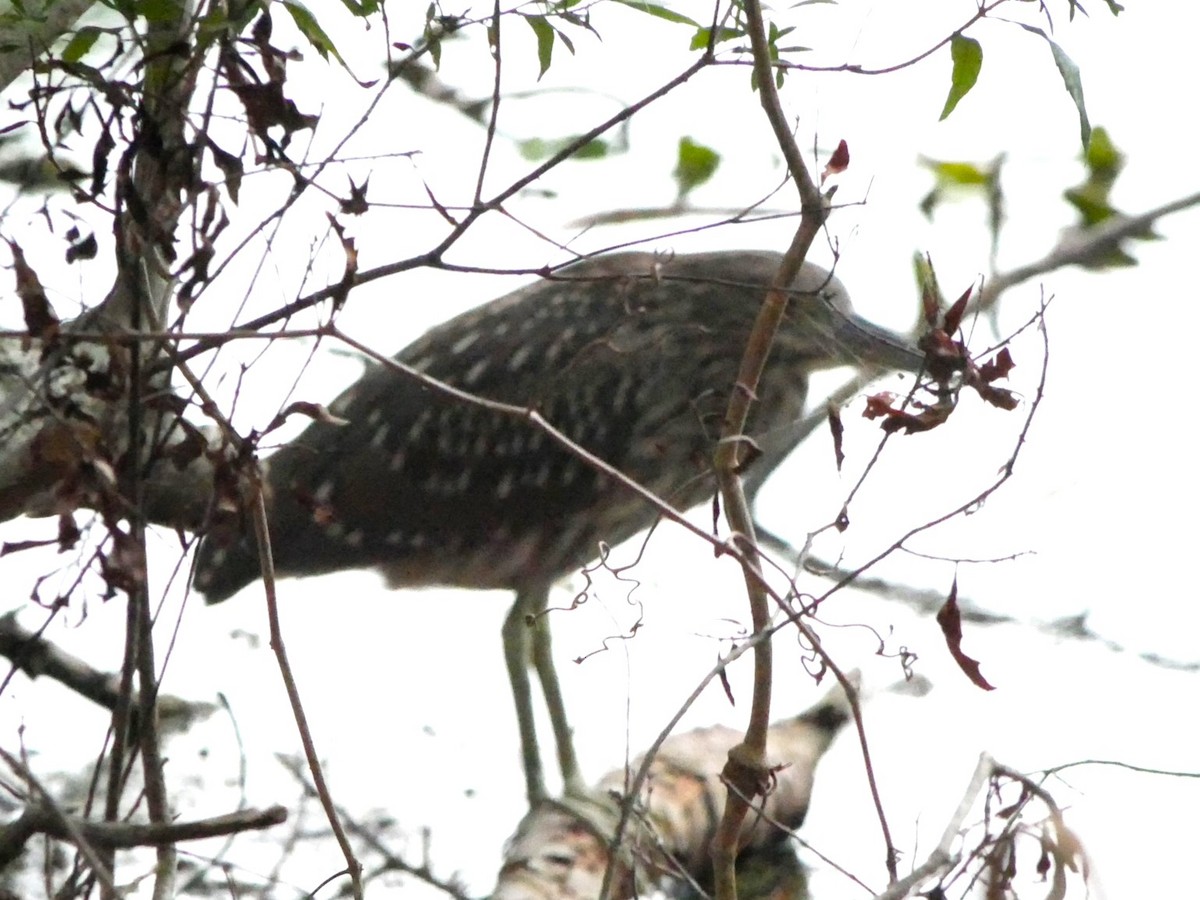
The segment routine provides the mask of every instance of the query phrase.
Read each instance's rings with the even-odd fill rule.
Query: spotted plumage
[[[316,422],[266,461],[271,503],[269,517],[275,569],[282,576],[375,566],[397,587],[435,584],[514,589],[536,611],[552,583],[597,556],[600,541],[616,544],[652,524],[656,514],[650,505],[566,451],[528,421],[441,396],[401,373],[376,365],[329,406],[348,426]],[[584,261],[436,327],[395,357],[414,369],[479,396],[536,410],[567,436],[681,509],[696,505],[713,495],[712,454],[744,346],[780,257],[766,252],[722,252],[661,259],[645,253],[611,254]],[[795,282],[786,318],[776,338],[748,431],[763,452],[746,474],[753,493],[796,444],[809,372],[841,364],[916,369],[921,357],[896,337],[873,330],[852,316],[844,287],[821,268],[807,264]],[[252,537],[227,546],[202,545],[194,583],[212,601],[222,600],[257,578],[260,569]]]
[[[405,375],[377,365],[331,404],[330,411],[350,424],[316,423],[267,460],[275,570],[286,576],[379,566],[396,585],[438,584],[517,589],[532,579],[554,580],[595,557],[599,540],[614,544],[648,526],[656,515],[650,506],[569,454],[527,421],[440,397]],[[535,409],[565,434],[683,509],[711,497],[710,459],[742,349],[778,257],[770,253],[731,252],[683,256],[663,262],[648,254],[615,254],[584,262],[438,326],[396,357],[438,379],[481,396]],[[747,475],[755,488],[793,447],[792,429],[803,409],[808,372],[854,361],[913,368],[920,360],[896,340],[847,341],[838,337],[836,310],[848,311],[843,287],[821,270],[807,265],[772,354],[749,431],[764,451]],[[211,601],[222,600],[258,577],[259,567],[251,538],[229,548],[204,547],[195,582]]]

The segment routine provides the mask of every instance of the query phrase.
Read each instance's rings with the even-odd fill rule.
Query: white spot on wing
[[[507,367],[510,372],[520,372],[528,361],[532,353],[532,349],[527,345],[523,345],[517,349],[509,359]]]
[[[477,383],[482,376],[487,370],[489,363],[488,359],[481,359],[474,364],[464,375],[463,384],[469,387]]]
[[[377,450],[382,449],[386,442],[390,427],[386,422],[375,432],[370,442],[370,448]]]
[[[473,330],[457,340],[451,347],[451,353],[455,354],[459,354],[468,349],[478,341],[481,335],[478,331]]]
[[[506,472],[501,478],[496,486],[496,496],[500,499],[506,499],[512,492],[515,480],[511,472]]]

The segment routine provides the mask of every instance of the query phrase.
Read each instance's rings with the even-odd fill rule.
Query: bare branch
[[[84,661],[64,651],[38,634],[30,631],[20,624],[15,611],[0,616],[0,655],[6,658],[32,678],[43,675],[56,681],[110,711],[116,708],[119,695],[119,679],[114,675],[98,671]],[[215,708],[210,704],[192,702],[168,695],[158,695],[159,717],[175,728],[184,729],[198,718],[209,714]]]
[[[284,823],[287,819],[287,809],[278,805],[263,809],[248,809],[220,816],[187,822],[148,824],[121,822],[97,822],[67,815],[43,805],[33,804],[26,807],[16,820],[0,828],[0,866],[7,865],[19,856],[29,838],[38,833],[74,843],[82,850],[86,846],[115,850],[139,847],[158,847],[179,842],[225,836],[253,830],[262,830]]]

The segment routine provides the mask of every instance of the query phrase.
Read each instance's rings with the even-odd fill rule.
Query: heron
[[[550,715],[566,795],[585,794],[554,662],[545,612],[551,587],[598,556],[601,544],[614,545],[653,525],[659,513],[649,502],[564,447],[528,418],[447,396],[394,368],[375,364],[327,407],[343,424],[320,419],[263,462],[274,570],[279,576],[301,576],[367,567],[380,570],[391,587],[445,586],[511,590],[516,596],[501,631],[517,712],[527,799],[533,806],[548,797],[534,723],[530,670],[537,673]],[[727,251],[666,257],[634,251],[591,257],[437,326],[396,355],[397,362],[472,395],[537,412],[559,432],[682,511],[712,498],[716,487],[711,463],[743,351],[767,288],[781,265],[774,252]],[[746,433],[758,450],[743,476],[750,498],[800,440],[809,374],[846,364],[868,370],[920,370],[923,355],[909,342],[855,316],[842,282],[816,264],[805,263],[788,289],[789,307],[772,347]],[[199,549],[193,584],[212,602],[222,601],[260,577],[256,539],[248,532],[228,541],[208,537]]]

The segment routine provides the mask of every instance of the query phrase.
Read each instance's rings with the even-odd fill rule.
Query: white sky
[[[1098,273],[1061,272],[1010,293],[1000,328],[1014,328],[1051,294],[1048,391],[1013,480],[976,515],[952,522],[914,544],[926,553],[984,559],[1033,552],[1008,563],[959,567],[960,595],[1030,625],[968,629],[964,646],[999,690],[983,695],[952,666],[933,618],[869,596],[845,593],[827,613],[831,622],[865,623],[915,652],[935,690],[920,700],[884,691],[901,674],[864,629],[825,630],[842,664],[862,667],[873,698],[866,716],[885,804],[906,864],[922,862],[957,803],[980,750],[1029,771],[1087,757],[1197,772],[1196,677],[1145,663],[1134,653],[1052,638],[1035,625],[1083,612],[1108,642],[1195,663],[1199,605],[1188,569],[1195,551],[1197,486],[1190,393],[1198,320],[1193,262],[1199,220],[1193,211],[1162,222],[1163,242],[1137,246],[1138,269]],[[381,809],[411,829],[432,828],[431,862],[443,875],[460,868],[477,894],[489,889],[501,846],[523,806],[516,737],[497,636],[508,598],[434,590],[387,595],[372,574],[286,582],[285,627],[304,698],[338,800],[351,810]],[[929,185],[917,156],[980,160],[1007,153],[1008,224],[1001,243],[1002,268],[1042,255],[1073,216],[1057,194],[1080,179],[1076,114],[1040,39],[1000,21],[974,31],[986,54],[980,82],[946,123],[936,123],[949,78],[948,52],[890,77],[791,75],[782,97],[805,146],[848,140],[853,158],[837,197],[852,204],[828,224],[842,254],[839,271],[864,315],[899,329],[912,322],[911,252],[930,251],[947,294],[956,295],[987,268],[983,208],[968,201],[925,222],[914,207]],[[646,625],[633,642],[570,666],[632,620],[618,585],[603,586],[591,604],[551,619],[585,773],[594,779],[652,740],[746,615],[736,570],[673,529],[662,529],[637,572]],[[1196,190],[1190,61],[1200,11],[1177,3],[1168,14],[1134,2],[1116,21],[1094,0],[1091,18],[1067,25],[1064,2],[1053,2],[1058,40],[1081,67],[1092,124],[1104,125],[1130,159],[1113,198],[1134,213]],[[629,156],[561,167],[542,185],[557,196],[515,200],[510,211],[561,242],[576,236],[568,222],[609,209],[669,204],[676,139],[686,133],[724,154],[722,170],[694,199],[698,205],[745,205],[779,180],[778,154],[740,68],[710,71],[633,120]],[[1086,845],[1096,874],[1093,897],[1176,895],[1189,875],[1200,783],[1087,767],[1052,786]],[[216,609],[189,604],[164,689],[194,698],[228,695],[248,749],[252,803],[290,802],[300,792],[277,770],[268,750],[295,753],[298,746],[268,648],[243,636],[266,629],[250,591]],[[1008,455],[1023,414],[965,407],[948,430],[895,442],[852,514],[852,530],[820,550],[856,562],[983,487]],[[422,152],[373,166],[371,200],[423,200],[420,175],[446,203],[469,200],[461,177],[476,167],[480,135],[474,126],[397,88],[347,153]],[[624,10],[595,13],[604,44],[579,34],[575,59],[559,51],[544,86],[589,85],[628,103],[685,66],[685,31]],[[893,64],[969,17],[971,1],[928,4],[852,3],[806,9],[794,42],[820,47],[822,60]],[[391,353],[431,324],[520,283],[498,277],[418,272],[357,291],[340,324]],[[843,735],[822,765],[804,838],[881,889],[883,852],[854,741]],[[798,452],[760,499],[764,524],[796,542],[834,515],[876,438],[850,408],[848,474],[838,477],[820,440]],[[0,702],[0,743],[13,747],[20,721],[42,771],[92,758],[105,719],[53,686],[17,680]],[[236,771],[226,719],[172,747],[172,760],[191,771],[206,747],[203,789],[178,781],[185,816],[227,812],[231,797],[211,789]],[[318,158],[356,117],[364,95],[333,70],[296,66],[291,91],[304,111],[322,110]],[[364,268],[426,249],[439,232],[434,218],[397,209],[353,223]],[[485,221],[449,259],[517,269],[563,258],[509,220]],[[612,101],[573,93],[515,102],[508,132],[553,137],[612,113]],[[301,213],[281,231],[252,301],[261,310],[295,296],[317,224]],[[118,665],[121,604],[89,602],[84,626],[54,635],[104,668]],[[790,221],[653,241],[662,250],[786,246]],[[108,282],[91,269],[56,267],[60,246],[25,248],[63,304]],[[743,725],[749,698],[748,662],[731,671],[737,708],[713,687],[684,723]],[[787,636],[780,641],[776,714],[803,709],[818,696]],[[446,49],[444,76],[472,97],[489,91],[486,56],[475,46]],[[954,568],[945,562],[908,558],[886,562],[878,574],[923,587],[948,589]],[[290,385],[290,375],[250,380],[238,423],[262,426]],[[510,27],[504,34],[509,92],[531,87],[536,73],[528,29]],[[358,369],[335,357],[311,368],[300,394],[327,401]],[[333,28],[361,78],[375,78],[381,36]],[[232,270],[196,311],[219,325],[244,290],[244,270]],[[1040,342],[1019,340],[1013,386],[1029,398],[1039,377]],[[581,235],[581,251],[654,234],[673,225],[645,223]],[[495,191],[529,166],[502,140],[488,184]],[[0,559],[16,607],[33,579],[28,558]],[[818,899],[865,896],[841,877],[818,869],[812,882]],[[340,865],[334,849],[288,875],[308,887]],[[12,523],[3,533],[10,540],[52,533],[52,523]],[[274,349],[264,366],[296,366],[307,347]],[[392,13],[393,40],[411,36],[412,6]],[[316,284],[341,265],[335,247],[322,256]],[[95,739],[63,741],[56,728],[64,720]],[[162,537],[159,573],[177,559],[171,536]],[[326,23],[346,19],[337,4],[314,4]],[[243,196],[246,220],[267,192]]]

